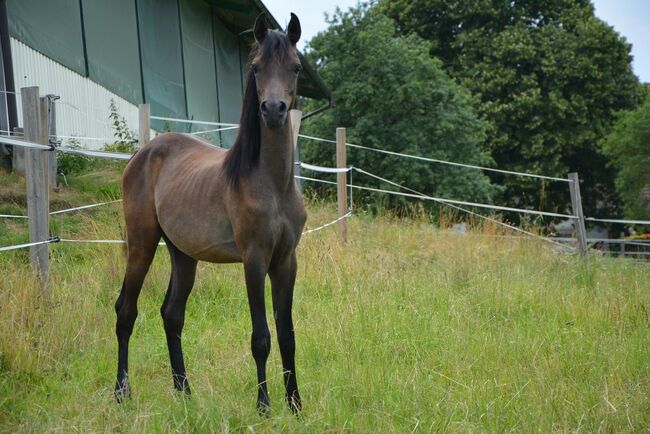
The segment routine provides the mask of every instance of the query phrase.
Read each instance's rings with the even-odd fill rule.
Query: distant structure
[[[62,98],[57,108],[57,131],[58,135],[110,138],[115,133],[108,119],[110,100],[115,101],[118,110],[133,130],[138,128],[138,104],[149,102],[153,116],[230,123],[237,123],[241,105],[248,52],[254,38],[249,31],[259,13],[264,13],[272,28],[282,28],[259,0],[0,0],[0,24],[2,73],[0,77],[0,130],[7,131],[21,124],[21,102],[11,92],[26,86],[39,86],[41,94],[56,94]],[[330,92],[304,58],[299,87],[300,96],[322,100],[325,106],[329,105]],[[189,132],[212,127],[154,121],[151,128],[159,131],[166,129]],[[213,143],[228,147],[234,142],[235,130],[207,136]],[[98,148],[104,142],[82,139],[81,144],[89,148]]]

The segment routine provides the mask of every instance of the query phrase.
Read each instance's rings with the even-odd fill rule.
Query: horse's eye
[[[302,66],[300,64],[296,64],[294,69],[296,74],[300,73],[301,69],[302,71]]]
[[[259,71],[259,66],[256,64],[252,64],[251,67],[252,72],[255,74],[257,74]]]

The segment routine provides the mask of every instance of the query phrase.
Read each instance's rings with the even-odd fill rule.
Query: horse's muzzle
[[[279,128],[285,123],[287,115],[287,111],[288,107],[284,101],[267,101],[261,102],[260,109],[262,117],[268,128],[273,129]]]

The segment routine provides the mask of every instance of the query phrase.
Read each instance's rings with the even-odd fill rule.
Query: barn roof
[[[259,14],[264,13],[271,28],[281,30],[285,30],[272,15],[263,3],[259,0],[207,0],[214,8],[218,16],[231,31],[238,34],[242,34],[243,38],[253,42],[253,34],[246,32],[253,28],[255,20]],[[299,53],[303,67],[303,71],[299,79],[299,93],[304,96],[311,98],[331,100],[331,93],[325,84],[301,53]]]

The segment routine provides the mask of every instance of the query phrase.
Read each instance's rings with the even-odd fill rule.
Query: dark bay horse
[[[257,369],[258,390],[257,405],[261,413],[269,414],[269,400],[266,382],[266,362],[270,351],[271,341],[265,310],[264,288],[267,273],[271,279],[273,308],[283,368],[287,402],[292,410],[299,411],[301,407],[294,362],[295,342],[292,320],[292,300],[297,266],[295,252],[306,218],[303,202],[295,187],[294,176],[294,152],[288,110],[295,97],[298,77],[301,67],[296,48],[301,32],[299,19],[292,13],[286,33],[268,29],[265,18],[258,17],[254,29],[256,42],[253,48],[241,116],[239,134],[232,148],[226,151],[188,135],[170,133],[162,134],[140,149],[127,165],[123,179],[123,200],[126,225],[128,258],[123,285],[115,307],[117,315],[118,367],[115,392],[119,402],[130,395],[128,372],[128,344],[137,314],[137,298],[161,237],[165,240],[170,254],[172,267],[170,282],[161,310],[172,368],[173,383],[176,389],[190,394],[183,356],[181,338],[187,300],[194,283],[197,261],[201,260],[217,263],[243,262],[252,326],[251,348]]]

